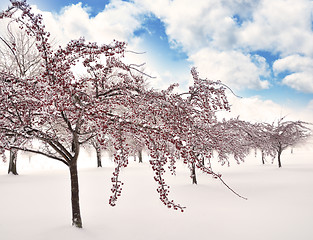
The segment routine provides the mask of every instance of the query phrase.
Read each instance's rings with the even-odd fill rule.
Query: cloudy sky
[[[233,89],[235,93],[243,98],[239,99],[229,93],[229,98],[233,106],[231,115],[240,115],[242,119],[266,121],[273,121],[285,115],[292,120],[299,119],[313,122],[313,1],[309,0],[190,0],[134,0],[130,1],[114,0],[91,0],[87,1],[61,0],[28,0],[35,10],[41,12],[44,16],[45,24],[58,44],[62,45],[71,39],[83,36],[89,41],[95,41],[101,43],[109,43],[114,39],[127,41],[129,50],[146,53],[141,55],[130,54],[129,59],[136,63],[146,63],[145,71],[157,78],[148,80],[152,87],[159,88],[164,88],[171,83],[178,82],[181,90],[186,89],[191,82],[190,71],[191,66],[196,66],[200,72],[200,76],[215,80],[219,79]],[[0,4],[1,9],[5,9],[10,1],[3,0]]]

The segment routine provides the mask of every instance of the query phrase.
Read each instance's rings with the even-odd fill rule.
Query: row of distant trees
[[[251,151],[260,151],[262,163],[265,164],[265,158],[268,157],[273,161],[277,156],[278,168],[282,167],[282,163],[281,156],[282,152],[288,148],[292,148],[305,143],[311,135],[311,131],[308,123],[301,121],[288,121],[283,118],[279,119],[277,122],[269,123],[252,123],[241,120],[237,118],[221,121],[212,126],[212,132],[217,132],[222,136],[217,140],[222,142],[218,142],[212,149],[217,152],[217,157],[222,164],[230,165],[229,158],[232,155],[238,164],[243,161]],[[192,166],[191,170],[192,174],[193,183],[197,183],[195,172],[195,168]]]
[[[16,165],[16,151],[22,151],[42,155],[63,163],[69,168],[71,183],[72,224],[80,229],[83,225],[80,212],[77,162],[82,147],[87,144],[94,146],[100,159],[102,150],[110,146],[116,166],[112,176],[112,195],[108,202],[114,207],[124,185],[120,179],[120,170],[128,166],[128,158],[143,147],[148,151],[160,199],[167,207],[183,211],[184,207],[169,199],[169,188],[163,177],[166,165],[174,175],[177,158],[189,166],[194,183],[196,183],[195,168],[219,180],[237,195],[212,168],[210,163],[213,152],[217,152],[219,161],[223,164],[228,162],[228,158],[231,154],[238,162],[243,161],[251,149],[260,149],[264,155],[277,156],[281,167],[280,155],[283,150],[307,138],[310,132],[303,121],[293,122],[280,120],[276,125],[261,123],[253,124],[237,119],[219,122],[216,117],[216,111],[229,111],[230,107],[225,94],[226,88],[221,82],[200,78],[196,68],[191,69],[193,84],[187,92],[179,93],[175,92],[175,84],[162,91],[148,88],[145,79],[148,75],[141,71],[140,65],[125,64],[123,60],[127,45],[123,42],[114,41],[110,44],[100,46],[95,43],[88,43],[84,39],[72,40],[64,47],[54,48],[51,44],[50,35],[45,29],[41,15],[34,15],[26,1],[12,1],[9,8],[0,14],[0,19],[9,19],[8,36],[0,38],[4,46],[1,50],[0,83],[0,150],[4,157],[5,151],[10,151],[10,168],[13,172]],[[73,66],[78,64],[86,70],[86,74],[79,76],[73,72]],[[21,29],[14,34],[14,24]]]
[[[278,168],[282,167],[281,155],[284,150],[298,146],[305,142],[311,134],[311,130],[307,127],[308,123],[300,121],[284,121],[284,118],[279,119],[276,124],[274,121],[272,124],[266,123],[251,123],[235,118],[237,119],[224,120],[215,124],[210,128],[221,135],[220,139],[212,137],[212,142],[217,141],[220,141],[210,145],[212,157],[215,151],[218,159],[223,166],[226,162],[228,166],[230,165],[229,156],[233,155],[238,164],[243,161],[252,150],[261,152],[261,159],[263,164],[265,164],[265,158],[270,157],[273,163],[275,158],[277,157]],[[113,150],[109,138],[103,146],[96,139],[92,139],[88,144],[94,148],[96,153],[97,167],[102,167],[102,152],[107,150],[112,156]],[[135,142],[132,138],[128,138],[128,143],[130,146],[130,155],[132,155],[135,161],[138,159],[139,164],[143,162],[143,144],[139,142]],[[13,148],[10,151],[8,174],[18,175],[16,164],[17,162],[17,150]],[[195,173],[196,169],[195,164],[189,165],[191,173],[192,183],[197,184],[196,174]],[[206,164],[210,164],[210,158]]]

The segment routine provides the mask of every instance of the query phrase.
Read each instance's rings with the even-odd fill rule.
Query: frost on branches
[[[251,123],[244,121],[238,119],[240,118],[230,119],[230,120],[217,123],[214,128],[219,127],[212,132],[218,132],[222,129],[222,133],[221,133],[224,145],[220,144],[217,150],[221,163],[228,162],[226,157],[230,154],[233,154],[238,163],[240,159],[242,162],[250,150],[260,150],[262,155],[262,163],[264,164],[265,160],[265,156],[269,156],[274,160],[277,155],[278,161],[278,166],[281,167],[281,155],[282,151],[289,147],[293,147],[304,143],[312,134],[312,130],[307,126],[311,124],[301,121],[284,121],[284,118],[279,119],[276,124],[274,121],[272,124],[264,123]]]
[[[222,180],[220,175],[213,172],[211,168],[204,165],[204,159],[210,160],[212,152],[212,126],[217,123],[215,115],[216,111],[229,110],[229,105],[225,95],[225,88],[218,82],[200,78],[195,68],[191,70],[194,83],[186,93],[174,93],[175,85],[170,86],[167,90],[159,91],[147,88],[142,73],[131,64],[126,64],[122,61],[126,46],[124,42],[115,41],[107,45],[86,42],[83,38],[71,41],[63,48],[53,49],[49,44],[50,35],[45,29],[41,15],[34,15],[26,1],[11,1],[12,6],[0,14],[0,18],[10,18],[18,23],[25,32],[36,39],[36,45],[42,59],[41,73],[35,77],[16,77],[5,71],[0,71],[0,121],[1,151],[15,149],[40,154],[61,162],[70,168],[72,204],[72,222],[74,226],[81,228],[82,222],[80,213],[77,162],[82,145],[93,140],[101,147],[110,142],[114,149],[114,159],[116,166],[112,178],[112,195],[109,202],[113,207],[121,193],[123,183],[120,179],[120,170],[128,166],[128,158],[133,150],[128,138],[136,139],[137,144],[149,150],[151,158],[150,163],[154,172],[161,200],[167,207],[183,211],[183,207],[168,198],[168,187],[163,178],[166,165],[174,174],[176,159],[180,158],[189,166],[194,166],[215,178],[219,179],[228,187]],[[84,76],[76,76],[73,72],[73,67],[80,63],[88,74]],[[31,145],[34,140],[40,143],[39,147]],[[216,134],[215,139],[218,140],[220,136]]]
[[[20,78],[33,77],[40,74],[41,62],[41,58],[38,54],[37,49],[35,45],[35,39],[25,33],[25,31],[19,29],[14,21],[8,21],[6,25],[6,30],[2,31],[0,35],[0,70],[3,72],[9,73]],[[8,173],[11,174],[18,175],[17,168],[17,159],[18,151],[15,149],[11,149],[10,152]],[[16,141],[18,140],[12,137],[12,141]]]
[[[277,123],[267,124],[263,124],[263,135],[268,143],[263,149],[267,152],[272,152],[273,159],[277,154],[278,166],[279,168],[282,167],[281,160],[281,154],[286,148],[295,146],[304,143],[312,134],[311,129],[307,126],[310,124],[302,121],[284,121],[284,118],[280,118]]]

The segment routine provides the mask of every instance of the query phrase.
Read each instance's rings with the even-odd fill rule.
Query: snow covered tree
[[[268,124],[266,123],[260,122],[262,123],[254,123],[250,125],[250,132],[248,136],[248,137],[250,141],[250,147],[255,149],[255,151],[260,150],[261,154],[261,158],[262,164],[265,164],[265,156],[270,156],[273,160],[276,156],[276,152],[275,148],[273,148],[270,134],[265,130],[268,126]]]
[[[254,149],[258,149],[261,151],[262,161],[264,165],[265,156],[269,156],[273,158],[278,157],[278,166],[281,167],[281,155],[282,151],[289,147],[293,147],[304,142],[311,134],[311,130],[306,126],[309,124],[301,121],[285,121],[283,117],[276,123],[269,124],[267,123],[252,123],[235,118],[236,119],[224,120],[216,124],[213,133],[218,134],[219,138],[216,138],[214,135],[209,138],[213,139],[220,139],[220,143],[216,140],[214,150],[218,152],[218,157],[222,164],[226,162],[229,164],[228,159],[228,155],[233,155],[237,162],[243,161],[249,152]]]
[[[253,138],[254,131],[255,131],[253,126],[251,123],[241,120],[240,121],[239,117],[226,120],[224,119],[213,126],[213,132],[212,130],[210,138],[214,140],[212,147],[218,154],[218,158],[221,164],[230,164],[228,160],[229,156],[233,156],[237,163],[243,162],[245,158],[249,153],[252,147],[251,145],[252,143],[251,138]]]
[[[274,123],[270,124],[263,124],[264,128],[263,129],[263,133],[265,136],[266,141],[262,141],[268,143],[264,146],[263,144],[263,151],[271,152],[275,151],[277,155],[278,163],[278,168],[282,167],[281,160],[281,155],[283,151],[289,147],[293,147],[300,144],[304,143],[312,134],[310,128],[308,128],[308,123],[301,121],[286,121],[282,118],[278,120],[277,124]]]
[[[228,129],[232,129],[238,134],[235,138],[236,143],[232,145],[229,151],[221,151],[226,152],[232,151],[234,155],[237,162],[242,161],[251,150],[257,151],[258,149],[261,151],[262,161],[263,165],[265,160],[265,156],[270,156],[274,158],[276,154],[275,150],[271,146],[270,137],[264,130],[266,126],[266,123],[251,123],[246,121],[240,120],[238,116],[236,119],[232,119],[227,121]],[[236,152],[240,154],[237,158],[236,156]]]
[[[210,165],[210,160],[214,153],[217,153],[217,158],[219,162],[223,165],[225,164],[230,165],[229,156],[234,156],[234,158],[238,164],[243,161],[246,156],[250,150],[250,142],[247,137],[247,133],[249,130],[247,127],[247,122],[235,118],[235,119],[226,120],[218,121],[214,120],[212,124],[206,125],[199,128],[206,136],[202,136],[198,143],[198,147],[201,146],[200,150],[196,156],[197,156],[204,166],[206,161]],[[192,183],[197,185],[196,172],[196,167],[194,163],[191,163],[189,167],[190,167]],[[210,158],[203,156],[203,152],[208,152]]]
[[[77,227],[83,227],[80,214],[77,163],[81,145],[99,134],[98,132],[106,133],[109,123],[111,134],[119,131],[120,125],[120,117],[114,114],[114,109],[122,107],[130,99],[140,90],[142,82],[140,77],[133,77],[129,67],[123,64],[119,59],[125,48],[125,43],[115,41],[110,45],[99,46],[92,43],[87,43],[82,39],[72,41],[64,48],[53,51],[49,43],[49,34],[44,28],[41,15],[34,15],[26,1],[11,1],[12,5],[9,9],[1,14],[1,18],[8,17],[19,23],[26,33],[36,39],[36,46],[41,56],[43,64],[41,74],[35,77],[21,76],[15,76],[11,72],[3,70],[0,74],[1,81],[0,86],[1,95],[0,112],[0,129],[2,149],[13,150],[20,150],[40,154],[62,162],[69,167],[71,180],[72,200],[72,224]],[[75,77],[71,69],[79,60],[83,60],[83,65],[90,71],[96,68],[103,73],[100,79],[79,79]],[[34,148],[29,143],[36,139],[41,143],[40,148]],[[97,64],[97,60],[101,55],[106,57],[105,65]],[[11,142],[12,137],[19,141]]]
[[[306,141],[311,135],[311,130],[307,127],[309,123],[301,121],[284,121],[284,118],[281,118],[275,125],[275,121],[271,124],[263,122],[257,123],[251,123],[239,120],[235,120],[235,122],[240,122],[240,128],[245,133],[238,139],[244,142],[244,146],[251,150],[253,149],[257,150],[258,149],[261,151],[262,163],[265,164],[265,157],[270,156],[273,160],[277,155],[278,159],[278,166],[281,167],[281,155],[282,151],[289,147],[293,147]],[[241,145],[238,142],[237,146]]]
[[[100,46],[95,43],[87,43],[84,39],[72,40],[64,47],[53,50],[49,42],[49,34],[45,29],[41,15],[34,15],[26,1],[11,1],[12,6],[0,14],[0,19],[9,18],[17,22],[26,33],[36,39],[36,46],[42,60],[42,67],[39,76],[17,76],[3,69],[0,73],[0,151],[15,149],[43,155],[65,164],[69,168],[71,183],[72,224],[80,229],[83,225],[80,212],[77,162],[82,145],[94,139],[101,147],[109,139],[115,151],[113,155],[116,166],[112,178],[112,195],[109,200],[110,205],[115,206],[117,199],[121,194],[123,184],[120,179],[120,170],[128,166],[128,158],[133,149],[128,142],[129,136],[135,136],[149,152],[151,158],[150,163],[155,174],[154,178],[158,185],[157,189],[161,200],[167,207],[183,211],[183,207],[168,198],[168,187],[163,178],[166,165],[174,174],[176,158],[181,158],[188,166],[193,165],[202,171],[218,179],[234,192],[222,179],[220,174],[216,174],[211,168],[203,165],[203,159],[211,159],[212,141],[208,135],[211,126],[217,123],[215,111],[230,110],[225,94],[225,89],[220,82],[200,78],[195,68],[191,70],[194,83],[186,93],[174,93],[175,85],[171,85],[168,89],[161,91],[147,88],[143,77],[144,73],[140,71],[132,64],[126,64],[122,61],[126,46],[124,42],[114,41],[110,44]],[[77,76],[73,71],[73,67],[78,64],[86,70],[91,76]],[[30,144],[35,140],[40,143],[39,146]],[[13,137],[17,141],[10,141]]]
[[[17,77],[34,77],[39,74],[41,66],[41,58],[37,49],[35,45],[35,39],[27,34],[23,31],[18,28],[14,21],[9,21],[6,26],[6,29],[3,29],[0,36],[0,69]],[[16,149],[11,149],[10,152],[8,173],[11,173],[15,175],[18,175],[16,164],[17,164],[17,154],[18,154]],[[12,137],[12,141],[16,141],[16,139]]]
[[[95,139],[97,138],[92,138],[90,142],[91,146],[96,150],[97,166],[98,168],[101,167],[102,167],[102,151],[101,144],[99,144],[99,142]]]
[[[142,139],[138,139],[137,136],[136,136],[132,135],[134,136],[129,136],[129,140],[128,141],[131,148],[131,153],[134,157],[134,160],[135,162],[138,156],[138,162],[141,163],[143,162],[143,157],[142,153],[144,148],[144,143],[142,143]]]

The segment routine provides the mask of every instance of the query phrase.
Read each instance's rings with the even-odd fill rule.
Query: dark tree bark
[[[71,186],[71,193],[72,213],[72,225],[78,228],[82,228],[82,221],[80,212],[79,195],[79,185],[78,180],[77,163],[77,159],[72,159],[75,161],[72,161],[69,167],[70,168]]]
[[[281,146],[279,146],[278,151],[278,167],[281,168],[282,167],[281,162],[281,155],[282,151],[283,151]]]
[[[96,151],[97,159],[97,167],[102,167],[101,154],[101,149],[97,147],[95,147]]]
[[[197,184],[197,181],[195,167],[195,163],[192,163],[191,170],[191,171],[192,184]]]
[[[139,163],[142,163],[143,162],[142,155],[142,150],[140,150],[138,151]]]
[[[264,151],[261,151],[262,161],[263,166],[265,163],[265,155]]]
[[[201,162],[204,167],[205,165],[205,159],[206,158],[202,157]]]
[[[14,175],[18,175],[16,166],[17,162],[17,154],[18,150],[14,149],[11,149],[10,152],[9,166],[8,170],[8,174],[12,173]]]
[[[95,140],[91,142],[91,145],[95,148],[96,152],[97,160],[97,167],[99,167],[97,168],[102,167],[102,162],[101,157],[102,157],[101,153],[101,149],[99,143]]]

